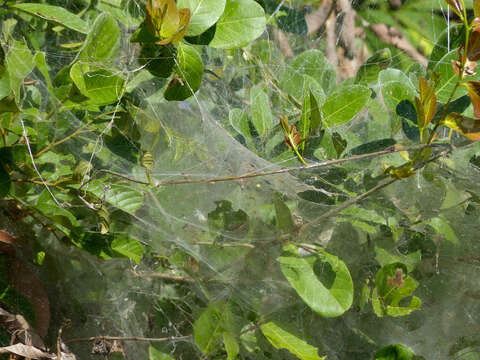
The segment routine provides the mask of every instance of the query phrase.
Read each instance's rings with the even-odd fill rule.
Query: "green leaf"
[[[20,110],[15,99],[13,95],[10,95],[0,100],[0,115],[1,113],[10,112],[19,112]]]
[[[8,73],[10,83],[10,87],[14,94],[17,102],[20,100],[20,88],[24,80],[32,71],[35,65],[34,58],[27,45],[19,41],[14,41],[10,47],[6,55],[6,70]]]
[[[321,51],[317,50],[307,50],[296,57],[292,63],[280,77],[280,87],[295,98],[301,100],[303,95],[303,91],[308,80],[309,79],[304,76],[307,75],[314,79],[319,84],[327,95],[335,85],[336,81],[336,71],[333,66],[328,61]]]
[[[389,264],[394,263],[401,262],[407,266],[407,272],[412,272],[416,265],[420,263],[421,259],[421,251],[419,250],[409,254],[405,255],[399,253],[395,255],[390,253],[386,250],[382,248],[375,246],[375,252],[376,254],[375,259],[382,267]]]
[[[456,49],[462,45],[465,40],[465,30],[463,24],[450,24],[450,26],[443,31],[438,38],[434,46],[430,55],[427,70],[430,71],[440,62],[441,58],[445,56],[450,49]]]
[[[450,97],[451,93],[455,87],[458,80],[458,77],[454,70],[452,64],[452,60],[457,60],[457,49],[451,51],[443,57],[440,60],[435,66],[432,71],[440,74],[435,91],[436,95],[439,102],[446,103]],[[465,87],[459,86],[456,90],[454,100],[461,95],[464,95],[467,91]]]
[[[176,360],[171,355],[161,352],[151,345],[150,344],[148,352],[149,354],[149,360]]]
[[[133,239],[126,236],[119,236],[114,239],[111,244],[111,248],[116,252],[128,258],[132,259],[135,263],[139,264],[143,253],[143,248],[141,244],[138,240]]]
[[[34,58],[36,66],[43,76],[47,84],[49,91],[53,91],[53,87],[52,84],[51,79],[48,72],[48,67],[46,61],[46,57],[44,52],[37,52]]]
[[[264,138],[267,134],[273,127],[273,119],[267,94],[258,86],[254,85],[250,90],[250,96],[251,110],[252,122],[259,135]]]
[[[0,100],[6,97],[11,93],[10,82],[9,76],[7,71],[4,71],[4,72],[0,74]]]
[[[343,262],[335,256],[324,252],[313,253],[307,256],[300,255],[297,247],[293,245],[285,245],[283,248],[283,253],[279,259],[282,271],[286,278],[306,304],[314,311],[325,317],[336,317],[341,315],[351,307],[353,299],[353,282],[347,267]]]
[[[415,94],[415,88],[408,77],[408,76],[399,70],[395,69],[388,69],[380,72],[379,77],[379,84],[385,104],[389,110],[395,113],[396,111],[396,107],[400,101],[409,100],[413,103]]]
[[[124,79],[118,75],[106,69],[88,67],[79,63],[75,63],[70,70],[70,76],[73,81],[82,94],[89,98],[88,103],[93,105],[105,105],[117,102],[123,96]],[[90,68],[92,71],[85,71]]]
[[[318,349],[315,347],[309,344],[300,338],[283,329],[273,322],[269,322],[260,326],[264,335],[271,344],[277,349],[285,349],[295,355],[302,360],[321,360],[327,358],[318,356]]]
[[[377,51],[362,64],[356,74],[355,82],[361,84],[370,84],[376,82],[378,79],[378,75],[380,71],[386,69],[390,64],[392,60],[391,52],[389,48],[385,48]]]
[[[202,59],[194,47],[181,42],[178,46],[177,59],[178,64],[175,68],[176,76],[171,81],[164,93],[165,99],[169,101],[175,100],[178,101],[182,101],[192,96],[200,87],[202,81],[203,69],[203,64]]]
[[[9,5],[10,8],[16,9],[45,20],[72,30],[85,34],[87,34],[89,28],[86,22],[76,15],[68,11],[63,7],[45,4],[29,3],[19,3],[15,4]]]
[[[253,0],[227,0],[223,14],[217,22],[215,36],[209,45],[213,47],[225,49],[233,49],[247,45],[259,37],[265,31],[266,21],[264,10],[258,3]]]
[[[287,234],[292,232],[295,230],[295,226],[293,220],[290,210],[283,200],[280,193],[275,193],[275,198],[274,202],[276,217],[276,226],[283,234]]]
[[[420,308],[421,300],[414,296],[411,299],[410,303],[404,306],[399,305],[400,301],[404,302],[404,299],[412,295],[419,283],[409,276],[407,268],[405,264],[399,262],[395,262],[384,266],[377,272],[375,279],[375,288],[372,294],[372,302],[376,315],[380,317],[387,315],[392,316],[405,316]]]
[[[433,227],[438,234],[444,236],[445,239],[450,242],[453,243],[457,244],[459,241],[454,231],[450,225],[447,221],[440,217],[436,217],[429,220],[428,224]]]
[[[305,15],[303,9],[299,6],[295,6],[298,10],[280,4],[273,0],[264,0],[266,11],[270,14],[275,18],[276,23],[281,30],[292,33],[300,35],[306,35],[308,31],[307,22],[306,24]]]
[[[223,335],[223,340],[227,354],[227,360],[234,360],[237,356],[239,353],[240,348],[238,343],[234,336],[230,333],[228,332],[224,332]]]
[[[384,347],[375,353],[374,360],[413,360],[415,355],[413,351],[409,348],[403,345],[399,344],[393,344]]]
[[[353,119],[353,117],[359,113],[367,103],[370,97],[371,91],[366,87],[359,85],[351,85],[349,86],[344,86],[330,94],[325,103],[322,109],[324,122],[329,126],[340,125],[345,123]]]
[[[232,127],[239,133],[244,137],[247,147],[251,149],[255,148],[250,130],[250,127],[247,114],[242,110],[238,108],[232,108],[229,113],[229,120]]]
[[[216,350],[224,340],[223,334],[226,332],[229,333],[234,333],[236,319],[233,314],[229,303],[219,302],[214,302],[209,305],[202,313],[199,318],[195,321],[193,326],[194,330],[194,338],[195,342],[202,352],[207,355]]]
[[[85,62],[99,63],[106,62],[113,60],[117,57],[120,45],[120,32],[118,24],[114,17],[106,13],[102,13],[96,18],[91,30],[89,32],[82,48],[79,54],[78,59]]]
[[[201,34],[215,24],[225,10],[226,0],[179,0],[177,3],[178,8],[189,8],[191,12],[191,16],[186,35],[189,36],[196,36]]]

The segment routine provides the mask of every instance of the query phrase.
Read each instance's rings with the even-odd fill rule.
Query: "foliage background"
[[[2,306],[45,329],[45,342],[54,344],[59,328],[68,319],[71,325],[63,330],[63,340],[100,335],[172,338],[158,343],[123,342],[124,354],[112,353],[111,358],[306,359],[367,359],[389,344],[403,344],[424,358],[478,359],[478,216],[478,145],[455,133],[443,129],[431,156],[438,156],[411,176],[396,182],[343,210],[339,206],[374,188],[387,178],[381,165],[402,165],[405,154],[394,153],[326,167],[230,181],[154,186],[166,182],[243,175],[301,165],[299,158],[287,145],[280,118],[284,115],[308,140],[299,148],[308,163],[384,150],[397,143],[406,146],[419,143],[418,127],[396,105],[418,94],[418,79],[429,69],[441,72],[438,101],[447,102],[453,71],[451,63],[461,42],[455,17],[441,1],[281,2],[244,0],[265,10],[266,30],[244,43],[241,32],[223,42],[217,38],[209,45],[191,45],[205,40],[188,38],[151,53],[147,43],[129,41],[145,17],[145,7],[138,1],[71,1],[63,2],[48,1],[80,16],[88,27],[76,29],[17,10],[9,0],[0,11],[2,58],[0,118],[3,142],[0,149],[2,212],[0,228],[15,246],[14,257],[5,250],[2,287],[8,289],[20,280],[12,274],[14,258],[37,275],[28,286],[46,289],[51,309],[48,320],[44,311],[24,301],[25,294],[2,295]],[[382,306],[390,300],[372,301],[398,268],[408,275],[408,291],[399,297],[402,316],[390,316]],[[174,66],[173,56],[183,69],[174,68],[181,80],[151,75],[148,68],[154,59],[162,62],[155,68]],[[295,266],[307,266],[316,278],[304,283],[286,265],[290,258]],[[473,116],[473,110],[463,88],[454,94],[462,113]],[[88,358],[92,344],[72,343],[70,348],[81,358]],[[199,89],[193,97],[183,96],[182,76],[187,85]],[[321,118],[321,128],[310,129],[307,120],[313,122],[318,111]],[[331,295],[334,282],[343,277],[339,295]],[[420,310],[410,303],[412,292],[421,302]],[[340,311],[328,308],[339,299]]]

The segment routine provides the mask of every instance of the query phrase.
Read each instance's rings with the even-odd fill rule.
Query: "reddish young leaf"
[[[417,119],[418,125],[420,129],[420,133],[422,136],[424,128],[432,121],[435,114],[437,105],[437,98],[435,92],[435,83],[433,79],[429,85],[429,81],[424,77],[420,77],[419,82],[420,98],[415,97],[416,106],[417,110]]]
[[[480,139],[480,120],[472,118],[466,117],[457,113],[450,113],[442,122],[442,124],[460,133],[470,139],[475,141]]]
[[[472,103],[474,110],[474,115],[478,118],[480,118],[480,81],[469,81],[462,84],[463,85],[467,88],[468,94],[472,102]]]
[[[480,25],[476,25],[472,30],[468,44],[467,58],[471,61],[476,61],[480,59]],[[480,19],[476,19],[477,23]]]

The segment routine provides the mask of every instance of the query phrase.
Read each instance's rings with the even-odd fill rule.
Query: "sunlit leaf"
[[[151,345],[150,344],[148,351],[149,355],[149,359],[147,360],[176,360],[171,355],[161,352]]]
[[[480,16],[480,1],[478,0],[473,0],[473,6],[474,14],[475,18],[479,18]]]
[[[89,32],[82,48],[77,59],[87,62],[100,63],[113,60],[117,57],[120,45],[120,31],[116,20],[110,15],[102,12],[95,20],[94,24]]]
[[[387,68],[390,64],[392,60],[391,52],[389,48],[385,48],[377,51],[362,64],[356,74],[355,82],[361,84],[368,84],[373,83],[377,81],[379,72]]]
[[[216,350],[221,345],[224,340],[223,333],[235,333],[236,322],[238,321],[232,313],[231,305],[229,303],[221,302],[212,302],[202,313],[198,319],[193,323],[194,339],[196,344],[203,353],[207,355]]]
[[[380,72],[378,79],[379,84],[385,104],[390,111],[395,112],[397,106],[401,101],[406,100],[413,101],[415,93],[414,87],[407,76],[402,71],[395,69],[387,69]]]
[[[331,93],[328,97],[322,109],[323,118],[326,124],[329,126],[341,125],[353,119],[363,108],[367,103],[371,93],[369,88],[359,85],[351,85],[349,86],[345,86]]]
[[[18,41],[14,41],[9,48],[5,60],[5,64],[10,84],[10,87],[14,94],[17,102],[18,103],[20,99],[20,88],[24,80],[32,71],[35,65],[34,57],[25,43]]]
[[[446,220],[441,217],[437,217],[430,219],[431,220],[427,223],[434,228],[437,233],[443,237],[448,241],[455,244],[459,242],[458,238],[455,233],[455,232],[451,226]]]
[[[419,80],[419,86],[420,98],[415,97],[417,108],[417,117],[418,115],[417,123],[420,129],[425,128],[432,120],[435,114],[436,109],[437,105],[437,99],[435,93],[435,85],[433,81],[429,83],[427,79],[422,76]]]
[[[213,39],[209,45],[213,47],[225,49],[231,49],[241,47],[247,45],[256,39],[265,31],[266,21],[264,11],[260,4],[252,0],[227,0],[223,14],[216,23],[216,31]]]
[[[191,18],[186,35],[189,36],[196,36],[201,34],[215,24],[223,13],[226,5],[226,0],[178,0],[177,5],[180,8],[189,8],[191,13]]]
[[[8,5],[12,8],[46,20],[84,34],[87,34],[89,29],[88,24],[77,15],[70,12],[63,7],[45,4],[35,3],[19,3]]]
[[[235,337],[229,332],[223,332],[223,340],[227,354],[227,360],[235,360],[238,354],[239,354],[240,348],[238,343]]]
[[[321,360],[326,358],[325,356],[321,357],[318,354],[318,349],[300,338],[285,330],[273,322],[269,322],[260,326],[264,335],[271,344],[277,349],[285,349],[297,356],[298,359],[305,360]]]
[[[115,237],[111,244],[111,248],[117,253],[126,257],[133,260],[135,263],[139,264],[143,253],[143,247],[139,241],[125,236],[120,235]]]
[[[480,119],[471,118],[461,115],[457,113],[451,113],[446,116],[442,124],[460,133],[465,136],[474,141],[480,140]]]
[[[344,263],[335,256],[324,252],[313,253],[308,256],[303,256],[299,253],[299,249],[293,245],[284,245],[283,252],[279,259],[282,271],[286,278],[306,304],[313,310],[323,316],[328,317],[334,317],[339,316],[349,309],[352,304],[353,298],[353,283],[348,269]]]
[[[251,114],[252,118],[252,122],[259,135],[264,138],[271,129],[272,129],[273,125],[273,119],[267,94],[259,87],[255,85],[250,90]]]

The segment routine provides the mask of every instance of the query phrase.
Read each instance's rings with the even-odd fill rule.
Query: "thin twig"
[[[135,271],[133,271],[134,276],[144,278],[157,278],[165,280],[169,280],[179,282],[183,282],[192,283],[196,280],[190,277],[170,274],[169,274],[157,272]]]
[[[94,336],[96,337],[80,338],[76,338],[64,341],[64,343],[85,342],[89,342],[99,340],[104,340],[133,341],[159,342],[174,341],[184,341],[191,340],[190,336],[171,337],[157,338],[133,337],[109,336]]]
[[[189,184],[208,183],[213,184],[218,182],[235,181],[245,179],[299,171],[311,170],[341,164],[346,162],[362,160],[398,152],[405,151],[418,150],[427,147],[433,146],[429,144],[425,144],[423,145],[417,145],[406,147],[397,147],[393,146],[381,151],[366,154],[356,155],[346,158],[331,160],[323,162],[315,163],[304,166],[285,168],[269,171],[252,173],[235,176],[216,177],[210,178],[191,179],[168,181],[159,181],[153,183],[155,187],[174,185]],[[150,185],[149,182],[129,177],[125,175],[106,169],[100,169],[83,185],[85,185],[93,180],[98,173],[105,173],[122,178],[126,180],[144,185]],[[184,175],[186,178],[188,175]]]

